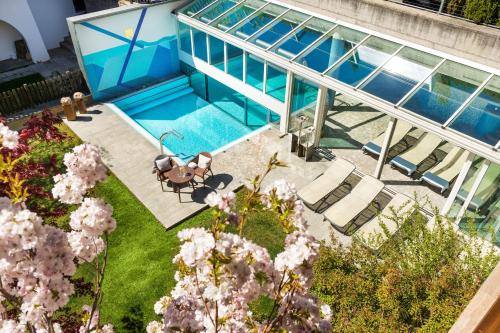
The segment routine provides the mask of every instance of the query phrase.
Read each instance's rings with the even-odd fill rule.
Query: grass
[[[155,218],[115,176],[111,176],[107,180],[96,187],[95,194],[105,200],[114,207],[114,214],[118,227],[110,236],[108,265],[103,289],[104,293],[101,315],[104,322],[111,322],[120,331],[135,331],[128,326],[143,328],[150,321],[158,318],[154,313],[153,304],[175,286],[174,275],[176,267],[172,262],[173,257],[177,254],[179,247],[179,242],[176,237],[177,232],[185,228],[194,227],[207,227],[211,224],[212,209],[206,209],[172,229],[166,230]],[[283,242],[285,236],[274,220],[271,214],[264,212],[259,212],[251,215],[244,231],[245,236],[258,244],[267,248],[273,257],[281,251]],[[93,275],[93,268],[87,265],[80,268],[79,275],[90,281]],[[85,299],[73,300],[73,305],[81,305]],[[240,203],[245,191],[239,191],[237,196]],[[135,325],[130,325],[130,317],[135,317]],[[260,308],[269,306],[265,301]]]
[[[22,86],[24,84],[28,84],[36,82],[42,81],[45,79],[42,75],[38,73],[34,73],[23,77],[18,78],[8,81],[0,83],[0,92],[3,92],[18,88]]]

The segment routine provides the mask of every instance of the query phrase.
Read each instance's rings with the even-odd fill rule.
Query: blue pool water
[[[212,102],[208,102],[195,93],[186,76],[149,89],[144,90],[114,102],[114,104],[137,124],[157,139],[167,130],[175,130],[183,135],[183,140],[173,136],[168,136],[163,142],[166,147],[184,161],[188,161],[201,151],[213,152],[267,124],[268,115],[266,109],[262,107],[243,107],[239,100],[234,98],[235,92],[223,96],[220,87],[213,85],[207,90],[213,90]],[[250,105],[252,101],[246,101],[246,105]],[[214,94],[217,90],[219,95]]]

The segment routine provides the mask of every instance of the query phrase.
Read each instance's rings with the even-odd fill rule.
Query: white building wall
[[[16,51],[14,42],[23,38],[21,34],[12,26],[4,21],[0,21],[0,60],[8,59],[12,59],[16,58]]]
[[[76,15],[72,0],[27,0],[34,18],[44,41],[46,47],[50,49],[59,47],[59,43],[63,41],[64,37],[69,35],[68,27],[66,22],[66,18]]]
[[[0,0],[0,21],[4,21],[12,26],[22,35],[26,42],[32,58],[36,62],[49,60],[47,49],[38,28],[29,6],[27,0]]]

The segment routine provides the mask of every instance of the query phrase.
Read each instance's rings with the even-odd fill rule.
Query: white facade
[[[60,42],[69,34],[66,22],[66,17],[75,15],[75,11],[71,0],[0,0],[0,61],[3,60],[16,57],[14,42],[20,39],[25,40],[30,53],[31,57],[34,62],[46,61],[50,58],[47,50],[58,47]]]

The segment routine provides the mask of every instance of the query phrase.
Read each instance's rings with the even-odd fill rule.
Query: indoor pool
[[[161,135],[168,130],[174,130],[182,135],[182,139],[173,135],[167,136],[163,143],[168,150],[185,162],[189,160],[201,151],[216,152],[262,128],[271,120],[276,119],[274,114],[270,120],[270,112],[261,106],[248,100],[229,88],[213,87],[214,92],[208,101],[200,97],[189,84],[189,79],[185,76],[139,92],[114,101],[112,105],[117,112],[149,139],[157,143]]]

